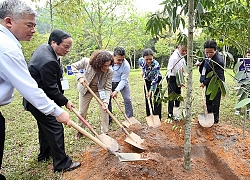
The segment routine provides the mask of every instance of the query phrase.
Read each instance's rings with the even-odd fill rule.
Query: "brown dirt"
[[[64,173],[64,178],[67,180],[151,180],[165,180],[169,179],[174,180],[216,180],[238,180],[246,180],[250,179],[250,150],[249,146],[250,142],[250,138],[249,134],[245,132],[245,140],[242,139],[242,130],[228,125],[223,124],[215,125],[210,128],[203,128],[196,121],[192,127],[191,170],[188,171],[183,168],[184,160],[184,131],[183,122],[174,123],[172,124],[163,122],[160,128],[148,128],[143,125],[132,125],[127,130],[135,133],[145,140],[143,144],[147,149],[141,150],[125,142],[124,140],[126,136],[120,129],[108,134],[119,143],[120,147],[119,152],[128,153],[142,153],[150,159],[143,161],[120,162],[119,158],[109,153],[97,145],[92,146],[87,152],[83,154],[82,163],[81,167],[73,171]],[[179,128],[173,131],[173,124],[177,124]],[[182,129],[180,132],[180,126]]]

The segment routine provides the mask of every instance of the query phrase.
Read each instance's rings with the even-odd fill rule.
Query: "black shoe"
[[[6,180],[5,176],[1,174],[0,175],[0,180]]]
[[[68,168],[59,170],[54,170],[54,172],[61,172],[64,171],[62,172],[71,171],[81,166],[81,163],[79,162],[72,162],[70,166]]]
[[[174,116],[172,114],[168,114],[168,118],[172,119],[171,118]]]
[[[78,140],[83,136],[83,134],[79,132],[77,132],[76,136],[75,134],[75,139]]]

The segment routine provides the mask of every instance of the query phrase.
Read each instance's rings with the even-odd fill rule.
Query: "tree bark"
[[[193,55],[192,57],[193,51],[193,45],[194,17],[194,0],[189,0],[188,3],[188,38],[187,45],[188,49],[187,54],[187,69],[188,73],[187,80],[186,102],[186,107],[185,105],[186,111],[185,131],[184,144],[184,167],[186,170],[190,170],[191,168],[191,130],[192,110],[192,87],[193,83],[192,78],[193,70],[192,72],[193,66]]]

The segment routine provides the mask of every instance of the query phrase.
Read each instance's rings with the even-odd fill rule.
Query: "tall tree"
[[[190,166],[191,160],[191,130],[192,110],[192,88],[193,81],[192,83],[192,78],[193,72],[192,74],[193,66],[193,44],[194,24],[194,0],[189,0],[188,3],[188,38],[187,45],[188,49],[187,56],[187,69],[188,73],[187,80],[186,102],[186,107],[185,105],[186,111],[185,131],[184,146],[184,168],[188,170],[192,169],[191,168]]]
[[[188,17],[188,38],[187,43],[188,47],[187,62],[187,74],[188,72],[187,81],[188,86],[186,93],[186,101],[185,108],[186,112],[185,119],[185,128],[184,161],[184,168],[190,171],[190,163],[191,155],[190,157],[191,147],[191,131],[192,95],[192,77],[193,55],[193,39],[194,27],[199,25],[203,26],[206,24],[210,24],[211,21],[214,21],[214,19],[209,19],[209,12],[206,12],[203,7],[202,2],[207,8],[212,7],[214,2],[203,0],[191,0],[187,1],[181,0],[166,0],[162,3],[164,6],[163,12],[157,13],[152,15],[150,20],[148,21],[147,28],[152,34],[157,35],[162,33],[168,26],[170,31],[175,32],[182,27],[182,29],[186,27],[185,15],[189,16]],[[220,79],[219,86],[215,86],[217,87],[212,90],[217,92],[219,87],[224,95],[226,94],[224,84]],[[185,43],[185,38],[183,39],[180,35],[179,42]]]

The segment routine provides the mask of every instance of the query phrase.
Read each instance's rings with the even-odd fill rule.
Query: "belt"
[[[119,84],[119,82],[112,82],[112,84]]]

